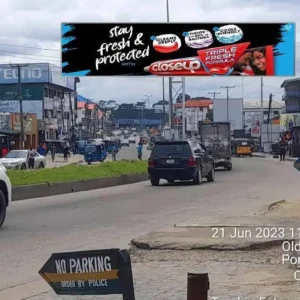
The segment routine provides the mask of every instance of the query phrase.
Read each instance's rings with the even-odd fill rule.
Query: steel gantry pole
[[[174,111],[174,103],[177,101],[175,100],[184,96],[184,100],[183,98],[182,101],[185,101],[185,95],[182,94],[185,93],[185,78],[181,77],[177,77],[175,81],[173,77],[169,77],[169,124],[172,129],[174,129],[174,117],[173,119]],[[167,21],[169,24],[170,20],[169,6],[169,2],[170,1],[166,0],[166,5]],[[185,136],[185,126],[183,124],[183,120],[181,120],[182,122],[182,136]],[[185,120],[185,112],[183,112],[183,106],[182,104],[181,113],[181,119],[184,118]],[[180,112],[176,112],[177,116],[179,118]],[[176,126],[178,130],[181,127],[177,126]]]

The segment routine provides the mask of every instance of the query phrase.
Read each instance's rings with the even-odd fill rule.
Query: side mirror
[[[213,153],[212,149],[211,151],[210,149],[208,152],[209,155],[212,155]]]
[[[200,154],[201,152],[201,150],[199,149],[197,149],[195,150],[194,151],[195,154]]]

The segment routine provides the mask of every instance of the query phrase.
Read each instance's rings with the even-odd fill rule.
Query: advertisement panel
[[[288,114],[282,114],[280,117],[280,125],[283,130],[289,130],[291,127],[296,126],[300,126],[300,113],[292,113]]]
[[[252,24],[248,23],[223,24],[209,23],[126,23],[63,23],[62,28],[62,71],[64,76],[106,76],[113,75],[138,76],[147,75],[170,76],[266,76],[295,76],[295,23],[256,23]]]
[[[44,83],[49,82],[49,63],[34,63],[32,64],[21,64],[21,83]],[[18,70],[15,65],[7,64],[0,64],[0,84],[13,84],[18,83]]]
[[[43,117],[43,101],[39,101],[33,100],[34,101],[26,100],[28,101],[23,101],[23,112],[26,113],[33,113],[37,114],[37,119],[42,119]],[[19,101],[16,101],[13,100],[9,101],[0,101],[0,113],[19,113],[20,111],[20,106]]]
[[[230,122],[231,124],[231,131],[235,130],[236,129],[242,129],[244,128],[243,107],[243,99],[241,98],[230,98],[228,102],[226,98],[224,99],[214,99],[213,102],[213,118],[214,122]]]
[[[42,100],[43,98],[43,88],[44,88],[42,84],[22,84],[22,88],[23,100]],[[18,100],[18,85],[16,84],[9,84],[7,85],[0,85],[0,101],[11,100]]]

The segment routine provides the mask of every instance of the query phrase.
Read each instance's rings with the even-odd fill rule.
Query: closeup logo
[[[191,76],[199,75],[203,75],[207,72],[203,69],[202,64],[200,60],[196,58],[182,58],[184,59],[179,59],[164,61],[157,62],[153,63],[148,67],[144,68],[145,71],[151,73],[155,75],[163,75],[182,76],[186,76],[193,75]]]
[[[153,36],[152,35],[151,40],[153,40],[153,47],[155,51],[162,53],[169,53],[177,51],[181,46],[181,42],[180,38],[176,35],[172,34],[166,34],[158,36]]]

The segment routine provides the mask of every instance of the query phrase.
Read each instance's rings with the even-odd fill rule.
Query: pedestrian
[[[42,143],[40,143],[39,148],[38,146],[37,153],[38,153],[43,156],[45,156],[46,151],[45,148],[44,148]]]
[[[280,161],[285,161],[285,157],[287,149],[287,144],[284,138],[283,137],[279,143],[279,149],[280,157]]]
[[[1,151],[2,158],[3,157],[5,157],[8,152],[8,150],[6,146],[4,146]]]
[[[141,141],[138,145],[137,149],[138,153],[138,159],[141,160],[142,160],[142,154],[143,148],[143,144]]]
[[[63,150],[64,160],[64,161],[68,161],[68,157],[69,149],[67,146],[67,145],[66,143]]]
[[[54,142],[51,146],[50,153],[51,151],[51,158],[53,164],[55,161],[56,148]]]
[[[114,143],[112,146],[112,160],[115,161],[116,161],[116,151],[117,153],[116,149],[116,145]]]
[[[31,146],[29,150],[29,156],[28,165],[29,169],[33,169],[34,167],[35,162],[36,150]]]

